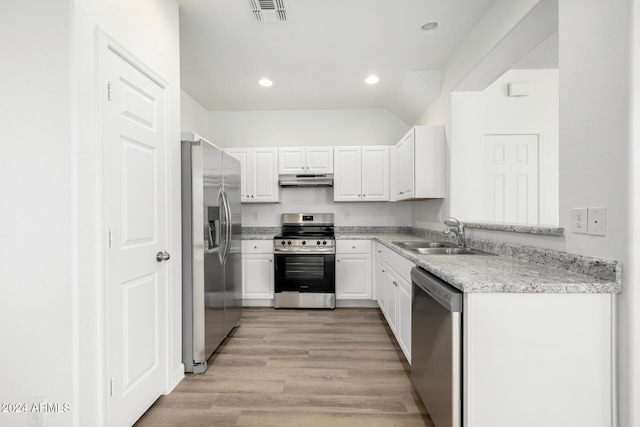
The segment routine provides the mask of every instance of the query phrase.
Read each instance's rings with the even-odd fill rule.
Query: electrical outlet
[[[435,222],[440,222],[442,221],[442,217],[441,210],[439,209],[435,211],[435,213],[434,218]]]
[[[46,426],[46,416],[45,397],[40,397],[35,396],[29,398],[28,415],[28,426]]]
[[[572,227],[571,229],[573,233],[582,234],[587,234],[587,228],[588,208],[573,208],[572,211]]]
[[[345,210],[344,213],[344,219],[348,221],[349,220],[351,220],[351,211],[347,210]]]
[[[253,211],[252,213],[253,217],[253,221],[258,221],[260,217],[259,211]]]
[[[604,236],[606,229],[606,208],[588,208],[588,225],[587,229],[589,235],[595,235]]]

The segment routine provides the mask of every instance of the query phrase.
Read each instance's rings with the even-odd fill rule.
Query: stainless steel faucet
[[[447,227],[444,231],[445,234],[453,233],[457,238],[459,246],[466,247],[466,241],[464,231],[464,224],[455,218],[451,217],[450,216],[449,220],[445,220],[444,222]]]

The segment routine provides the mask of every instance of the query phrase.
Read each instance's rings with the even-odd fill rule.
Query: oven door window
[[[275,279],[275,292],[289,291],[306,292],[327,292],[331,293],[335,292],[335,255],[331,254],[316,255],[314,254],[277,254],[275,257],[276,264]]]

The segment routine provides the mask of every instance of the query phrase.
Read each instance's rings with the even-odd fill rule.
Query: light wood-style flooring
[[[434,427],[432,422],[408,379],[409,366],[379,310],[372,308],[339,308],[332,310],[245,308],[242,323],[210,358],[207,373],[196,375],[188,374],[172,393],[161,397],[134,426],[139,427],[194,426],[269,426],[280,427],[327,426],[335,427],[350,426],[380,427],[401,426]]]

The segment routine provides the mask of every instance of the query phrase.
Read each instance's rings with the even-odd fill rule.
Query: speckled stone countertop
[[[548,253],[548,258],[554,258],[557,265],[551,266],[507,256],[467,255],[420,255],[397,246],[392,242],[399,241],[426,240],[448,240],[442,234],[422,235],[408,234],[359,232],[361,233],[336,233],[336,240],[353,239],[374,240],[379,242],[464,292],[473,293],[617,293],[621,291],[621,265],[617,262],[577,256],[565,256],[564,264],[558,264],[557,259],[563,259],[558,254],[572,255],[555,251],[521,246],[520,251],[535,254],[530,258],[534,261],[540,257],[540,253]],[[582,270],[595,274],[584,274],[576,271]],[[476,249],[485,250],[489,249],[485,246]]]
[[[242,240],[272,240],[274,236],[280,233],[281,229],[280,227],[242,227]]]

